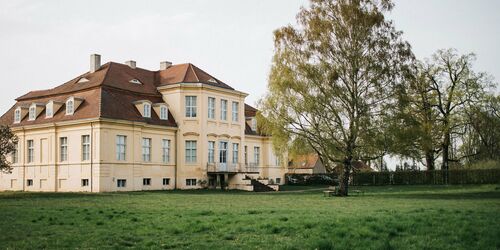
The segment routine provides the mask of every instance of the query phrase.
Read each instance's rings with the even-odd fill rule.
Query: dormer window
[[[147,118],[150,118],[151,116],[151,105],[148,103],[144,103],[143,108],[143,116]]]
[[[51,104],[47,104],[46,107],[46,117],[52,117],[53,115],[53,109]]]
[[[252,131],[257,131],[257,121],[255,117],[252,117],[251,120],[251,127]]]
[[[128,82],[132,83],[137,84],[143,84],[137,79],[133,79]]]
[[[29,111],[29,116],[28,120],[32,121],[36,119],[36,106],[30,106]]]
[[[72,99],[70,99],[66,101],[66,115],[73,115],[74,111],[74,100]]]
[[[166,106],[162,105],[160,107],[160,119],[163,120],[168,120],[168,110]]]
[[[20,108],[17,108],[14,113],[14,123],[19,123],[21,120],[21,112]]]

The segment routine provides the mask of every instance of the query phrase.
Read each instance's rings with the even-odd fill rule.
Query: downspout
[[[91,140],[90,145],[90,186],[91,190],[89,191],[93,192],[93,144],[94,146],[93,122],[90,123],[91,128],[91,132],[90,139]]]
[[[58,145],[57,126],[54,122],[54,152],[53,157],[54,155],[53,161],[54,161],[55,185],[55,189],[54,187],[55,192],[58,192],[58,161],[57,157],[58,151]]]
[[[25,156],[27,156],[26,152],[27,150],[27,146],[25,142],[26,142],[25,131],[24,126],[22,129],[23,141],[22,146],[23,144],[23,155],[22,159],[23,173],[23,191],[27,191],[25,189],[26,182],[27,180],[25,175],[26,173],[26,161]],[[18,159],[19,157],[19,152],[18,154]],[[19,151],[19,146],[18,149]]]
[[[174,189],[177,189],[177,176],[178,170],[177,172],[178,164],[178,154],[181,153],[177,150],[179,149],[178,145],[180,142],[179,143],[179,138],[178,133],[179,129],[178,129],[176,130],[175,131],[175,135],[176,141],[175,146],[176,144],[175,153],[175,158],[174,175]]]

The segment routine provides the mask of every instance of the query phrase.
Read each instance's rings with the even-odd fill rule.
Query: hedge
[[[389,171],[381,172],[371,172],[355,173],[351,176],[350,183],[353,185],[404,185],[440,185],[444,184],[444,170],[434,170],[432,171],[399,171],[393,172]],[[473,169],[469,170],[448,170],[448,184],[500,184],[500,169]],[[320,184],[329,185],[338,185],[339,176],[335,174],[286,174],[286,183],[290,185],[316,185]]]
[[[385,172],[378,172],[356,173],[352,175],[352,185],[417,185],[421,184],[434,185],[439,185],[444,184],[444,170],[434,170],[432,171],[407,171]],[[495,184],[500,183],[500,169],[473,169],[469,170],[448,170],[448,184]]]

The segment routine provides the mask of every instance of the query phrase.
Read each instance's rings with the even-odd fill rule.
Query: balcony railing
[[[259,164],[253,163],[246,164],[232,163],[207,163],[207,172],[219,172],[238,173],[255,172],[259,172]]]

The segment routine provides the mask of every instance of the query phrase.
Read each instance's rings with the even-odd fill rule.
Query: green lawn
[[[495,185],[471,186],[362,187],[366,195],[346,198],[332,197],[323,197],[321,190],[309,187],[302,192],[296,187],[287,187],[288,192],[270,193],[258,193],[211,191],[185,191],[88,194],[18,193],[7,192],[0,194],[0,249],[41,248],[114,248],[133,247],[137,248],[246,249],[448,249],[500,249],[500,187]]]

